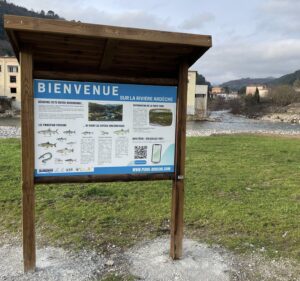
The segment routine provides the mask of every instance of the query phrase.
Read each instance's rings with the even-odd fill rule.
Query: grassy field
[[[238,252],[249,252],[260,250],[270,257],[287,257],[300,260],[300,228],[299,224],[300,212],[300,139],[261,136],[235,135],[198,138],[188,138],[187,144],[186,177],[185,234],[190,237],[210,243],[216,243]],[[42,238],[39,242],[46,241],[52,244],[77,249],[84,247],[105,251],[113,245],[127,247],[141,240],[168,234],[170,207],[171,181],[162,182],[142,182],[101,184],[47,185],[36,187],[36,216],[37,232]],[[0,235],[7,233],[20,236],[21,226],[20,161],[20,141],[14,139],[1,140],[0,147]]]

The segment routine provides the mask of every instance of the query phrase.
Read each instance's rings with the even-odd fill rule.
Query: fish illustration
[[[45,163],[51,159],[52,159],[52,153],[48,152],[43,154],[37,159],[42,159],[42,162]]]
[[[48,148],[52,147],[56,147],[56,143],[53,143],[53,144],[49,142],[44,142],[46,143],[42,143],[38,145],[39,147]]]
[[[119,129],[121,130],[114,131],[114,134],[120,135],[124,135],[128,133],[129,133],[129,129],[125,130],[123,129]]]
[[[104,135],[108,135],[109,133],[105,131],[101,131],[101,134]]]
[[[66,154],[74,152],[74,149],[71,149],[65,148],[63,149],[57,150],[57,153]]]
[[[85,131],[81,133],[84,135],[94,134],[92,133],[94,132]]]
[[[64,131],[63,133],[69,135],[75,134],[76,132],[77,131],[66,130],[68,131]]]
[[[57,138],[57,140],[63,142],[61,141],[66,141],[67,139],[68,138],[59,137],[61,138]]]
[[[55,162],[56,164],[60,164],[63,163],[63,160],[58,158],[55,158]]]
[[[65,162],[72,163],[76,162],[78,160],[74,159],[66,159]]]
[[[65,144],[72,146],[73,145],[77,143],[75,142],[69,142]]]
[[[58,129],[56,130],[51,130],[50,128],[46,130],[41,130],[37,132],[40,134],[42,134],[51,136],[51,134],[58,134]]]

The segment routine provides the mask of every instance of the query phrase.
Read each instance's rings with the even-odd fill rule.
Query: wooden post
[[[177,98],[177,115],[175,161],[175,179],[173,180],[172,193],[171,220],[171,240],[170,255],[172,259],[179,259],[182,255],[183,228],[184,222],[183,218],[184,202],[184,185],[185,163],[186,130],[186,118],[187,96],[188,69],[188,65],[186,63],[182,63],[179,70],[179,76]]]
[[[36,262],[35,235],[35,203],[34,180],[34,126],[33,81],[33,68],[32,55],[31,51],[25,50],[20,52],[21,80],[21,121],[22,143],[22,190],[23,224],[23,248],[24,272],[30,272],[35,270]]]

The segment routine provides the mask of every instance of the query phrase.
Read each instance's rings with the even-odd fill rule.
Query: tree
[[[260,101],[260,97],[258,88],[257,87],[254,95],[254,99],[256,102],[257,103],[261,102]]]
[[[225,86],[223,89],[226,94],[229,94],[230,92],[230,90],[228,86]]]
[[[55,13],[51,10],[50,9],[47,13],[47,16],[50,17],[55,17]]]
[[[246,93],[246,86],[243,87],[238,90],[238,94],[241,95],[245,95]]]
[[[296,79],[294,83],[293,82],[293,87],[296,89],[300,89],[300,79]]]
[[[197,72],[196,75],[196,84],[199,85],[208,85],[210,88],[211,84],[211,83],[207,81],[206,81],[205,77]]]

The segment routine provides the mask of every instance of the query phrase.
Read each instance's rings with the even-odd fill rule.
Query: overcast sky
[[[38,11],[42,9],[46,11],[51,10],[68,20],[76,19],[84,22],[155,29],[213,35],[213,46],[192,68],[205,76],[207,80],[215,84],[234,79],[249,77],[255,78],[273,76],[277,77],[300,69],[300,0],[171,0],[42,0],[9,0],[17,5]]]

